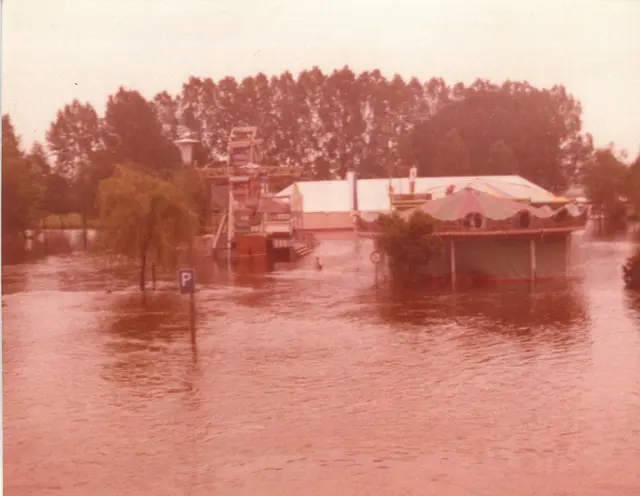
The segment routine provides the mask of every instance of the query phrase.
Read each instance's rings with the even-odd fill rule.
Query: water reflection
[[[37,233],[33,232],[29,232],[25,235],[9,236],[3,236],[2,243],[2,264],[6,265],[23,263],[39,259],[46,256],[67,254],[77,250],[84,250],[84,244],[83,232],[79,230],[47,230]],[[95,234],[93,231],[88,231],[88,238],[89,243],[93,239]]]
[[[195,350],[189,347],[191,334],[189,325],[188,300],[172,292],[148,292],[144,294],[132,292],[110,295],[110,311],[103,324],[104,330],[108,335],[104,345],[106,355],[112,358],[105,363],[104,377],[111,381],[116,381],[132,388],[135,394],[156,394],[182,388],[183,384],[178,379],[178,386],[172,378],[174,372],[172,364],[176,366],[176,354],[184,357],[177,360],[177,366],[183,365]]]
[[[625,296],[626,304],[631,314],[631,318],[636,320],[640,323],[640,291],[627,291]],[[640,326],[639,324],[638,328],[640,331]]]
[[[389,321],[426,327],[442,323],[453,318],[459,323],[472,320],[476,325],[481,322],[486,329],[505,330],[533,330],[541,328],[557,327],[561,328],[583,323],[587,317],[584,298],[580,296],[579,289],[568,282],[555,285],[539,286],[532,288],[526,284],[500,289],[477,290],[459,293],[423,291],[415,290],[408,291],[397,290],[379,291],[378,302],[381,315]]]
[[[436,333],[455,329],[455,339],[460,340],[463,346],[469,346],[477,350],[488,340],[499,341],[505,339],[516,342],[528,349],[547,346],[564,347],[586,341],[585,325],[588,321],[586,304],[578,286],[568,283],[531,287],[527,285],[501,289],[456,293],[437,293],[422,291],[391,291],[379,293],[377,306],[381,317],[401,331]]]

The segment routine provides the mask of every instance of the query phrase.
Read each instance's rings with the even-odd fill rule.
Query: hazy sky
[[[443,77],[449,82],[472,82],[477,76],[493,80],[527,80],[538,87],[562,83],[583,103],[585,127],[600,146],[612,141],[635,156],[640,148],[640,0],[508,1],[492,0],[152,0],[2,0],[2,112],[10,114],[25,146],[42,139],[57,110],[74,98],[90,102],[102,114],[107,96],[121,85],[138,90],[149,99],[161,89],[176,93],[190,74],[218,79],[229,74],[238,78],[262,71],[271,76],[288,69],[295,74],[316,64],[326,72],[347,64],[355,71],[378,68],[387,76]]]

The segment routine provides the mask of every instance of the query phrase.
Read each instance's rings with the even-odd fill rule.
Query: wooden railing
[[[248,174],[255,175],[266,175],[272,177],[300,177],[303,172],[303,168],[299,167],[269,166],[264,166],[251,170],[244,171],[240,170],[234,171],[227,167],[206,167],[197,170],[204,179],[227,179],[235,174],[240,175]]]
[[[415,202],[421,202],[423,203],[427,201],[432,199],[432,193],[417,193],[413,194],[409,193],[410,194],[391,194],[391,203],[402,202],[408,202],[406,201]]]
[[[437,222],[436,232],[445,233],[465,233],[471,235],[475,234],[480,235],[484,234],[513,233],[520,233],[544,231],[550,232],[554,232],[579,230],[585,227],[586,217],[583,212],[583,215],[576,217],[569,215],[540,218],[531,215],[529,223],[522,223],[517,216],[509,219],[499,220],[484,219],[478,228],[472,228],[465,220],[447,221]]]
[[[416,194],[392,194],[390,198],[391,202],[392,208],[399,210],[405,210],[419,206],[432,199],[432,193],[418,193]]]

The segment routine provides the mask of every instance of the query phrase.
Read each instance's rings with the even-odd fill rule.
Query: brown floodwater
[[[551,285],[510,287],[459,293],[417,293],[401,295],[372,287],[373,273],[366,244],[357,253],[351,241],[326,241],[318,248],[325,270],[315,272],[311,258],[296,268],[265,275],[244,275],[230,281],[226,270],[200,267],[197,300],[197,344],[192,346],[188,326],[188,300],[176,294],[174,280],[166,280],[143,302],[135,286],[135,274],[109,271],[103,264],[75,252],[3,267],[4,490],[6,495],[364,495],[640,495],[640,298],[623,290],[619,267],[633,247],[627,242],[576,242],[574,254],[576,281]]]

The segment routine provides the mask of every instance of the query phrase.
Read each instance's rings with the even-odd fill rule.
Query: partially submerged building
[[[583,229],[586,221],[586,210],[571,203],[555,203],[538,206],[528,202],[519,202],[466,187],[443,198],[425,202],[420,206],[401,213],[406,219],[416,211],[424,212],[434,219],[436,235],[445,241],[443,250],[429,262],[426,272],[435,279],[450,278],[454,283],[463,280],[483,283],[563,278],[570,275],[571,234],[577,230]]]
[[[316,245],[315,235],[342,233],[376,237],[376,219],[382,214],[397,211],[406,216],[419,209],[430,215],[438,225],[435,234],[446,241],[447,250],[431,261],[427,270],[435,278],[449,277],[454,282],[460,277],[490,280],[541,278],[567,275],[571,232],[584,227],[585,212],[566,198],[558,196],[519,176],[418,177],[415,166],[406,178],[358,179],[351,169],[343,180],[323,181],[301,181],[301,168],[262,165],[261,141],[255,127],[241,127],[232,129],[228,145],[228,162],[224,168],[200,168],[201,175],[210,186],[213,201],[218,203],[218,214],[213,216],[214,235],[210,239],[213,253],[225,250],[228,259],[244,260],[284,258],[288,260],[309,253]],[[181,149],[184,165],[191,165],[194,139],[185,137],[175,143]],[[289,185],[283,189],[277,186],[283,180]]]
[[[316,181],[296,181],[278,195],[297,197],[301,210],[297,213],[299,220],[299,229],[317,233],[343,231],[353,231],[356,217],[363,219],[372,219],[395,208],[411,208],[430,200],[446,197],[448,190],[458,191],[466,187],[516,201],[528,202],[534,205],[558,205],[568,202],[565,198],[559,197],[519,176],[417,177],[369,179],[357,179],[354,171],[349,171],[344,180]]]
[[[433,217],[436,227],[436,235],[443,239],[446,249],[431,260],[426,271],[431,278],[451,280],[454,284],[461,279],[483,282],[555,278],[568,276],[570,261],[571,233],[584,228],[586,211],[566,198],[558,196],[519,176],[448,177],[418,178],[414,168],[408,178],[376,179],[357,180],[351,171],[343,181],[296,182],[281,193],[296,196],[300,211],[296,213],[299,229],[319,234],[342,231],[377,238],[376,220],[380,215],[396,211],[406,218],[418,209]]]

